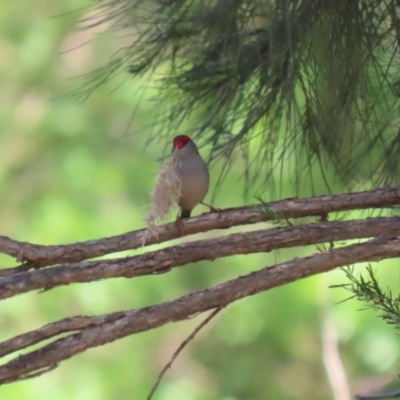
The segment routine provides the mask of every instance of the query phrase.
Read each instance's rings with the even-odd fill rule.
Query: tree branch
[[[82,316],[64,319],[15,337],[0,343],[0,358],[36,345],[40,347],[25,354],[18,356],[0,367],[0,384],[37,376],[55,368],[60,362],[93,347],[107,343],[132,334],[152,329],[172,321],[179,321],[208,310],[221,308],[239,299],[312,275],[327,271],[337,267],[360,262],[375,261],[400,255],[400,237],[387,237],[399,233],[399,219],[395,217],[377,217],[358,220],[329,222],[323,217],[319,222],[303,225],[264,229],[237,233],[211,239],[200,240],[181,244],[135,256],[91,261],[82,260],[118,251],[136,248],[146,239],[146,246],[155,243],[155,238],[149,238],[146,229],[114,237],[62,246],[41,246],[17,242],[5,237],[0,237],[0,251],[27,262],[19,267],[6,270],[0,280],[0,300],[32,290],[47,289],[76,282],[84,282],[117,277],[132,277],[163,273],[173,268],[204,260],[211,260],[236,254],[267,252],[278,249],[344,240],[378,238],[359,244],[352,245],[279,264],[226,282],[217,286],[189,294],[172,301],[136,310],[118,312],[96,316]],[[325,196],[300,200],[290,199],[268,204],[263,210],[256,206],[226,210],[219,215],[209,214],[185,222],[182,232],[186,235],[213,229],[225,229],[235,226],[273,220],[279,217],[284,219],[308,216],[324,216],[328,213],[361,209],[393,207],[400,204],[399,189],[378,189],[372,191],[334,196]],[[158,227],[160,242],[176,238],[179,234],[173,223]],[[23,271],[33,267],[44,267],[59,263],[63,264],[31,271]],[[72,260],[81,260],[73,263],[68,262]]]
[[[66,318],[56,322],[48,324],[37,330],[24,334],[19,335],[0,343],[0,357],[3,357],[16,351],[33,345],[51,338],[53,338],[67,332],[79,331],[91,326],[99,325],[103,323],[113,321],[125,315],[124,311],[120,313],[116,312],[111,315],[106,314],[98,316],[79,316],[70,318]]]
[[[377,394],[367,395],[361,395],[359,394],[354,397],[359,400],[374,400],[383,399],[400,398],[400,391],[396,391],[394,392],[390,392]]]
[[[144,239],[146,246],[175,239],[181,236],[175,225],[171,223],[158,227],[158,238],[150,237],[145,229],[107,238],[66,245],[54,245],[48,246],[16,241],[4,236],[0,236],[0,252],[15,258],[19,262],[28,263],[20,267],[20,270],[43,267],[59,263],[77,262],[96,257],[116,252],[135,249],[142,246]],[[276,214],[285,218],[299,218],[307,216],[317,216],[332,212],[378,208],[389,208],[400,205],[400,188],[380,188],[373,190],[349,194],[323,196],[303,199],[290,199],[269,203],[268,207]],[[273,218],[260,212],[259,205],[227,209],[218,214],[208,214],[189,219],[182,228],[182,236],[186,236],[216,229],[226,229],[236,226],[261,222],[269,221]],[[10,271],[4,270],[3,275]]]
[[[359,220],[323,222],[301,225],[252,231],[244,233],[237,233],[221,237],[190,242],[136,256],[68,264],[45,269],[18,273],[0,278],[0,299],[4,299],[33,290],[42,289],[48,289],[63,285],[80,282],[88,282],[103,279],[121,277],[130,278],[140,276],[164,273],[176,267],[205,260],[211,260],[232,255],[265,252],[269,252],[277,249],[343,240],[369,238],[384,234],[389,235],[399,233],[399,217],[380,217]]]
[[[62,361],[93,347],[105,344],[126,336],[156,328],[169,322],[184,320],[198,313],[224,306],[237,300],[313,275],[331,270],[335,268],[361,262],[371,262],[400,256],[400,236],[389,237],[385,236],[362,243],[347,246],[302,258],[296,258],[288,262],[281,263],[207,289],[195,292],[161,304],[130,311],[106,314],[100,317],[84,317],[80,320],[79,331],[68,336],[57,340],[29,353],[18,356],[0,367],[0,384],[26,378],[35,373],[55,365]],[[7,341],[8,350],[6,354],[23,349],[28,341],[27,336],[43,337],[50,338],[48,326]],[[68,325],[74,326],[71,330],[75,330],[77,326],[77,319],[70,319],[70,321],[63,320],[52,324],[53,332],[69,332]],[[64,324],[61,328],[57,329],[58,324]],[[47,329],[47,334],[42,332]]]

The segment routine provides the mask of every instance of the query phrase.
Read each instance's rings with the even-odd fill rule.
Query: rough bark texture
[[[138,247],[146,232],[140,231],[105,239],[62,246],[43,246],[17,242],[5,237],[0,237],[0,251],[29,263],[18,267],[4,270],[0,282],[0,300],[36,289],[50,289],[57,286],[117,277],[133,278],[137,276],[164,273],[175,267],[203,260],[213,260],[230,255],[269,252],[276,249],[353,239],[375,239],[322,252],[274,265],[203,290],[191,293],[171,301],[136,310],[124,311],[95,316],[79,316],[60,320],[35,330],[20,335],[0,343],[0,357],[8,356],[36,344],[37,349],[15,357],[0,367],[0,384],[37,376],[52,370],[62,361],[93,347],[108,343],[123,337],[155,328],[168,323],[189,318],[195,314],[223,307],[242,298],[342,266],[363,262],[371,262],[400,256],[400,220],[396,217],[382,217],[328,222],[326,217],[329,212],[362,209],[393,207],[400,204],[399,189],[379,189],[368,192],[306,199],[288,199],[268,205],[271,210],[283,218],[295,218],[307,216],[321,216],[320,221],[303,225],[267,228],[231,234],[217,238],[198,240],[135,256],[94,261],[83,261],[90,258],[119,251]],[[222,211],[220,214],[209,214],[186,221],[182,232],[186,235],[214,229],[225,229],[230,227],[267,221],[274,217],[260,213],[257,206]],[[174,225],[169,224],[159,228],[159,242],[176,238],[179,234]],[[155,238],[149,238],[146,245],[154,243]],[[36,270],[28,270],[33,267],[42,267]]]
[[[259,211],[260,205],[227,209],[218,214],[212,213],[193,218],[185,222],[180,233],[173,223],[160,226],[158,230],[158,238],[148,237],[148,233],[145,229],[107,238],[66,245],[60,245],[46,246],[16,241],[4,236],[0,236],[0,252],[15,258],[20,262],[28,263],[28,267],[34,268],[67,262],[76,262],[120,251],[135,249],[142,246],[144,239],[146,246],[171,240],[183,236],[219,229],[226,229],[236,226],[261,222],[272,221],[271,217]],[[327,213],[336,212],[382,208],[389,208],[400,205],[400,188],[381,188],[369,191],[340,195],[333,195],[302,199],[290,199],[269,203],[268,207],[276,214],[284,218],[299,218],[309,216],[319,216]]]
[[[229,235],[216,238],[195,241],[177,245],[164,249],[147,253],[142,255],[95,261],[65,264],[49,268],[6,275],[0,278],[0,300],[33,290],[42,289],[47,289],[79,282],[87,282],[104,279],[120,277],[131,278],[139,276],[165,273],[173,268],[196,262],[207,260],[212,261],[226,256],[264,252],[290,247],[311,245],[340,240],[371,238],[384,234],[390,235],[399,232],[400,221],[398,217],[380,217],[361,220],[323,222],[280,228],[273,228]]]

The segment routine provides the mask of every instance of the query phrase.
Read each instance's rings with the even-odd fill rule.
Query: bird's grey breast
[[[192,209],[204,199],[208,191],[209,185],[209,172],[206,164],[199,154],[192,154],[181,158],[178,163],[177,170],[181,183],[181,194],[179,202],[180,206],[188,209]]]

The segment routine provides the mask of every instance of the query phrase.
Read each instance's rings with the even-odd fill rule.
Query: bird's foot
[[[211,214],[212,213],[218,213],[219,217],[220,216],[221,210],[222,209],[216,208],[206,203],[202,202],[200,203],[203,205],[204,205],[209,208]]]

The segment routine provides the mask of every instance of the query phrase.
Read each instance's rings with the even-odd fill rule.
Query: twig
[[[400,389],[399,391],[384,393],[369,395],[361,395],[359,394],[355,395],[355,398],[359,400],[372,400],[385,399],[396,398],[400,398]]]
[[[77,262],[121,251],[135,249],[141,246],[143,238],[149,232],[144,229],[112,237],[66,245],[54,245],[48,246],[16,241],[4,236],[0,236],[0,252],[15,258],[18,262],[27,262],[24,268],[38,268],[55,264]],[[269,203],[268,208],[278,215],[283,215],[287,218],[299,218],[309,216],[319,216],[325,213],[377,208],[389,208],[400,205],[400,188],[380,188],[373,190],[349,194],[324,196],[301,199],[290,199]],[[215,229],[226,229],[236,226],[261,222],[272,219],[259,211],[259,205],[222,210],[218,215],[212,213],[189,219],[182,228],[182,236],[186,236]],[[157,227],[157,233],[158,239],[151,237],[146,240],[145,246],[178,238],[180,235],[174,223],[171,223]],[[14,273],[15,269],[2,270],[2,274]]]
[[[58,364],[54,364],[47,367],[35,372],[24,376],[19,379],[20,380],[25,380],[34,378],[40,376],[53,370],[57,368],[58,366]]]
[[[65,319],[52,323],[46,325],[36,330],[16,336],[8,340],[6,340],[0,343],[0,358],[22,349],[25,349],[33,345],[58,336],[64,333],[71,332],[77,332],[91,326],[99,325],[106,322],[115,321],[126,314],[123,312],[115,312],[110,315],[106,314],[98,316],[79,316]]]
[[[157,380],[153,386],[146,400],[151,400],[161,380],[167,371],[172,365],[175,360],[184,348],[195,336],[214,316],[221,311],[222,307],[218,307],[201,322],[192,332],[180,345],[177,349],[172,356],[170,360],[164,367],[158,376]]]

